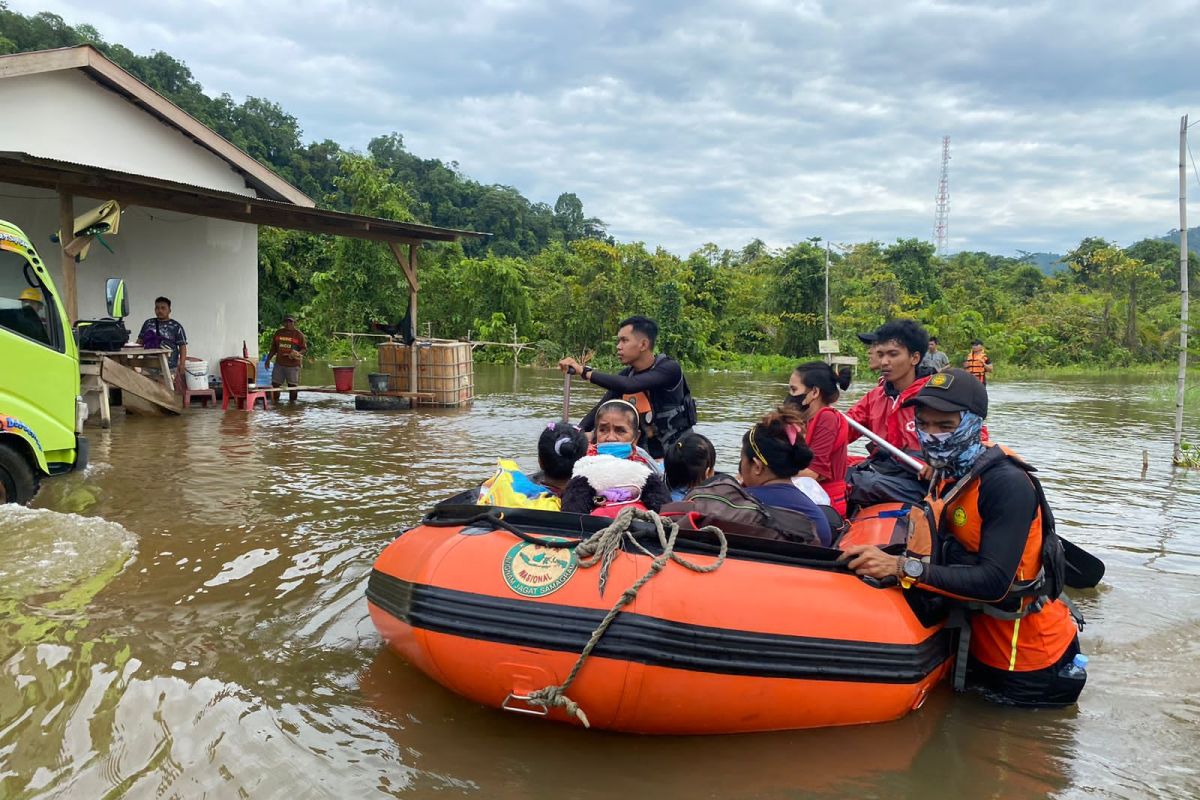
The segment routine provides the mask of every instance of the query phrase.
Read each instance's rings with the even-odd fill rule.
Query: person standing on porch
[[[169,298],[162,296],[155,298],[155,317],[148,319],[143,323],[137,338],[137,343],[148,349],[165,348],[169,350],[168,359],[169,369],[182,377],[187,359],[187,338],[183,326],[171,317],[172,304]]]
[[[272,387],[279,388],[285,384],[289,386],[298,386],[300,382],[300,370],[307,347],[305,336],[297,329],[294,316],[289,314],[284,317],[283,326],[273,335],[271,345],[263,365],[270,368],[272,359],[275,358],[275,365],[272,369],[271,376]],[[289,395],[289,402],[296,402],[299,393],[293,390]]]

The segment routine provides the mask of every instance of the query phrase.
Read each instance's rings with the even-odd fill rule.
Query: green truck
[[[0,219],[0,502],[28,503],[35,496],[42,478],[85,468],[87,461],[87,441],[81,434],[88,410],[80,395],[80,375],[78,349],[67,314],[47,268],[26,235],[16,226]]]

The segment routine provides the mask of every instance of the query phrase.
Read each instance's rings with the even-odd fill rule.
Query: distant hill
[[[1194,227],[1188,229],[1188,233],[1189,251],[1195,251],[1200,249],[1200,226]],[[1161,241],[1168,241],[1178,245],[1180,239],[1179,230],[1174,228],[1167,234],[1157,238]]]
[[[1041,252],[1033,253],[1020,252],[1020,260],[1035,266],[1044,274],[1049,275],[1065,270],[1067,267],[1061,260],[1064,256],[1061,254]]]

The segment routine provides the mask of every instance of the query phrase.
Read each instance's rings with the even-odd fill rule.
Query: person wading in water
[[[855,573],[877,579],[896,578],[905,589],[936,593],[966,606],[970,627],[961,634],[968,638],[969,661],[965,680],[982,688],[989,699],[1008,704],[1051,707],[1074,704],[1087,680],[1080,652],[1075,616],[1061,593],[1066,577],[1065,557],[1045,495],[1030,466],[1009,450],[981,438],[989,400],[983,385],[966,371],[954,368],[935,375],[906,405],[916,409],[917,428],[925,460],[936,471],[923,507],[929,512],[916,517],[925,534],[910,538],[910,556],[888,554],[871,544],[848,547],[843,557]]]

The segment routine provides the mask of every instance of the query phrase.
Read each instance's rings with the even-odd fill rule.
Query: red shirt
[[[920,451],[921,447],[916,433],[915,420],[915,407],[903,407],[903,403],[917,394],[927,381],[926,377],[916,380],[895,398],[887,396],[882,380],[848,410],[848,416],[897,447],[907,451]],[[850,430],[847,442],[856,440],[861,434],[854,430]]]
[[[832,480],[841,481],[845,478],[847,467],[847,426],[839,419],[837,410],[827,407],[821,409],[807,424],[806,437],[807,443],[813,454],[813,458],[808,468],[820,475],[818,481],[822,485]]]

